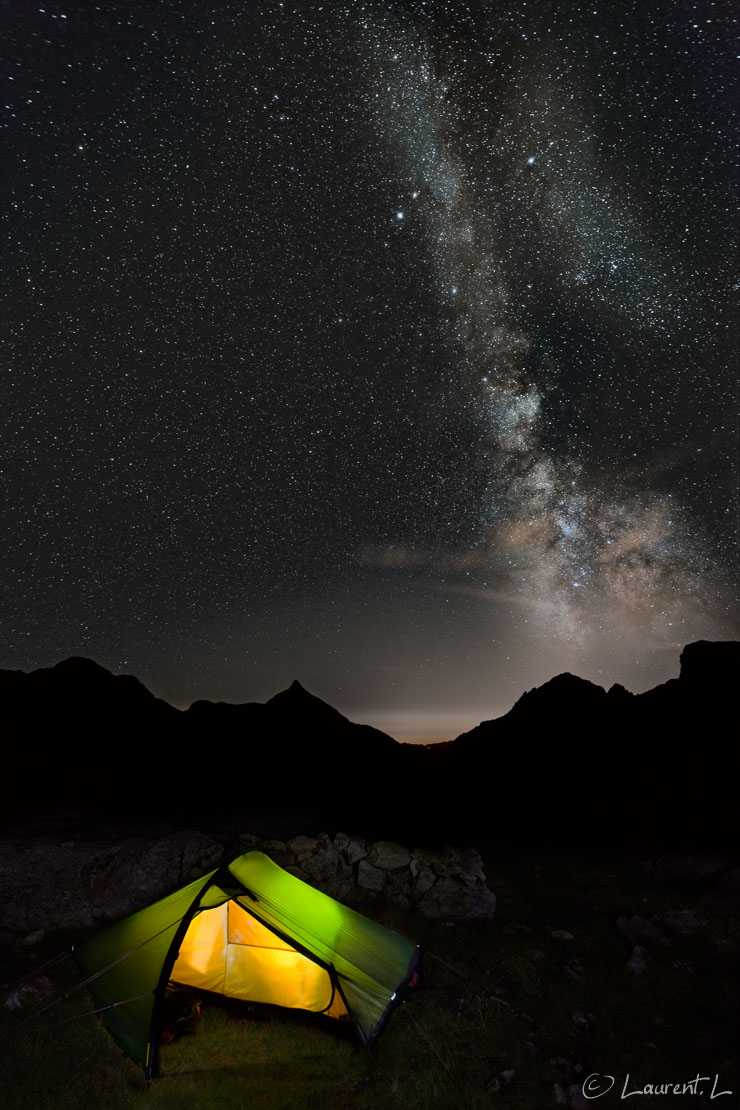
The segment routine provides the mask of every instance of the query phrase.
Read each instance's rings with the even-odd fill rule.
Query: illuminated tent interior
[[[352,1022],[362,1044],[372,1044],[396,1004],[406,999],[420,980],[420,950],[414,944],[315,889],[281,869],[262,852],[251,851],[120,922],[73,950],[98,1009],[105,1007],[103,1021],[118,1045],[153,1078],[159,1071],[158,1051],[165,991],[170,981],[239,999],[301,1009]]]

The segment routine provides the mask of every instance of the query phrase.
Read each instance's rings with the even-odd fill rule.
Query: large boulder
[[[495,895],[483,884],[466,884],[451,876],[437,878],[433,886],[423,895],[417,906],[419,910],[425,917],[449,919],[490,918],[495,915],[496,905]]]
[[[4,893],[0,906],[0,929],[25,935],[40,929],[48,931],[86,928],[121,918],[217,867],[221,861],[222,847],[199,832],[184,831],[152,840],[132,839],[113,844],[96,842],[32,843],[9,840],[0,843],[0,880]]]

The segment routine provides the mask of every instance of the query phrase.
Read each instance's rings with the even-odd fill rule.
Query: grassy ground
[[[86,1018],[40,1032],[18,1031],[22,1016],[4,1011],[0,1100],[1,1110],[121,1110],[140,1106],[149,1110],[302,1110],[384,1110],[390,1108],[433,1110],[498,1107],[538,1110],[559,1104],[642,1110],[662,1104],[659,1096],[619,1097],[627,1074],[631,1091],[650,1083],[685,1082],[697,1075],[720,1077],[720,1088],[735,1092],[711,1103],[725,1109],[740,1104],[740,1077],[736,1069],[740,956],[740,927],[727,908],[706,902],[696,908],[709,927],[694,936],[673,938],[671,944],[647,946],[645,974],[636,975],[626,967],[632,951],[615,926],[616,919],[691,907],[697,892],[649,884],[632,859],[558,855],[487,854],[487,878],[500,903],[495,921],[449,925],[378,903],[375,917],[421,944],[426,952],[426,989],[395,1013],[372,1055],[356,1048],[337,1025],[271,1009],[249,1012],[237,1005],[206,1005],[194,1036],[184,1037],[161,1052],[164,1076],[147,1088],[138,1069],[121,1055],[96,1018]],[[615,1076],[615,1088],[596,1102],[578,1101],[584,1080],[592,1073]],[[61,1020],[92,1007],[87,997],[79,995],[44,1015],[39,1024]],[[710,1105],[708,1083],[699,1095],[670,1096],[670,1107]]]

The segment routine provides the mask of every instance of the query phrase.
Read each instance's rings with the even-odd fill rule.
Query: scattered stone
[[[558,1106],[567,1106],[567,1100],[564,1088],[560,1084],[556,1083],[553,1086],[553,1093],[555,1104]]]
[[[32,947],[42,942],[45,937],[45,930],[41,927],[23,938],[22,943],[25,947]]]
[[[689,936],[701,931],[707,927],[707,922],[696,915],[694,911],[689,909],[668,911],[661,915],[660,920],[672,933],[683,936]]]
[[[722,875],[718,882],[717,892],[720,897],[728,901],[740,901],[740,869],[734,869]]]
[[[18,987],[8,995],[4,1004],[7,1009],[15,1011],[32,1005],[39,1006],[50,1000],[54,993],[54,989],[50,979],[45,976],[40,976],[35,979]]]
[[[516,1075],[516,1069],[506,1069],[500,1072],[501,1078],[507,1083],[511,1083]]]
[[[560,929],[555,929],[550,931],[550,935],[555,939],[567,941],[572,941],[574,938],[572,933],[566,930]]]
[[[495,895],[482,884],[474,886],[463,885],[454,877],[438,877],[434,885],[422,898],[418,904],[419,911],[425,916],[435,918],[490,918],[495,915],[496,903]]]
[[[486,1090],[491,1093],[496,1093],[500,1091],[501,1087],[501,1082],[497,1077],[493,1077],[488,1083],[486,1087]]]
[[[617,919],[616,926],[631,945],[645,945],[654,944],[669,945],[670,941],[662,930],[650,920],[635,914],[632,918],[621,917]]]
[[[633,974],[640,976],[646,973],[647,969],[647,964],[645,960],[645,955],[646,949],[640,945],[635,945],[633,948],[631,958],[625,966],[631,970]]]
[[[591,1103],[585,1096],[581,1084],[570,1084],[567,1089],[567,1105],[570,1110],[587,1110]]]
[[[652,870],[653,881],[661,883],[677,882],[698,883],[706,883],[717,879],[735,865],[736,861],[732,857],[693,853],[669,853],[659,857]]]

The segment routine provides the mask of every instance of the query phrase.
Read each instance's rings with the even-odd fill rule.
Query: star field
[[[601,683],[644,688],[675,674],[681,644],[737,636],[737,356],[733,65],[737,20],[720,2],[370,3],[337,4],[168,2],[19,4],[4,0],[2,45],[3,403],[0,413],[0,473],[5,494],[0,666],[31,669],[77,653],[134,673],[178,705],[200,697],[262,701],[295,678],[348,714],[401,736],[444,737],[506,710],[521,691],[567,668]]]

